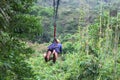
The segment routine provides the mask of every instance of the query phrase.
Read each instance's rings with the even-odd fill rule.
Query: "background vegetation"
[[[0,80],[120,80],[120,39],[120,1],[118,0],[115,1],[111,0],[61,0],[58,13],[57,28],[57,36],[60,40],[63,46],[63,50],[62,54],[59,54],[59,58],[55,64],[51,61],[46,64],[43,57],[43,53],[45,53],[48,46],[53,38],[53,12],[52,1],[50,0],[1,0],[0,3],[0,56]]]

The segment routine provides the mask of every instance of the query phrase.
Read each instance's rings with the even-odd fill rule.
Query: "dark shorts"
[[[50,49],[47,50],[52,52],[51,53],[54,51]],[[56,51],[58,54],[60,53]]]
[[[54,51],[50,49],[47,50],[52,52],[51,53]]]

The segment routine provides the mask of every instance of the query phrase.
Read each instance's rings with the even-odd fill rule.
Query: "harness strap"
[[[56,37],[56,23],[54,23],[54,40]]]
[[[53,0],[54,13],[54,38],[56,38],[56,23],[58,10],[59,2],[61,0],[57,0],[57,2],[56,4],[56,0]]]

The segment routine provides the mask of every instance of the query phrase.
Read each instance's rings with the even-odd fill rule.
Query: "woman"
[[[50,59],[50,55],[53,54],[53,62],[55,63],[59,53],[62,53],[62,44],[59,43],[61,42],[57,39],[54,39],[52,44],[49,46],[48,47],[47,53],[44,55],[45,60],[47,63]]]

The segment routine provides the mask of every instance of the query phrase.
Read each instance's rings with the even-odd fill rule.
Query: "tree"
[[[0,80],[33,80],[34,75],[33,71],[32,71],[30,66],[26,61],[29,57],[32,52],[33,54],[33,50],[25,46],[25,43],[22,42],[22,40],[29,40],[33,38],[35,36],[41,33],[42,30],[41,25],[41,17],[32,15],[29,14],[32,5],[34,0],[1,0],[0,3],[1,7],[0,5]]]

